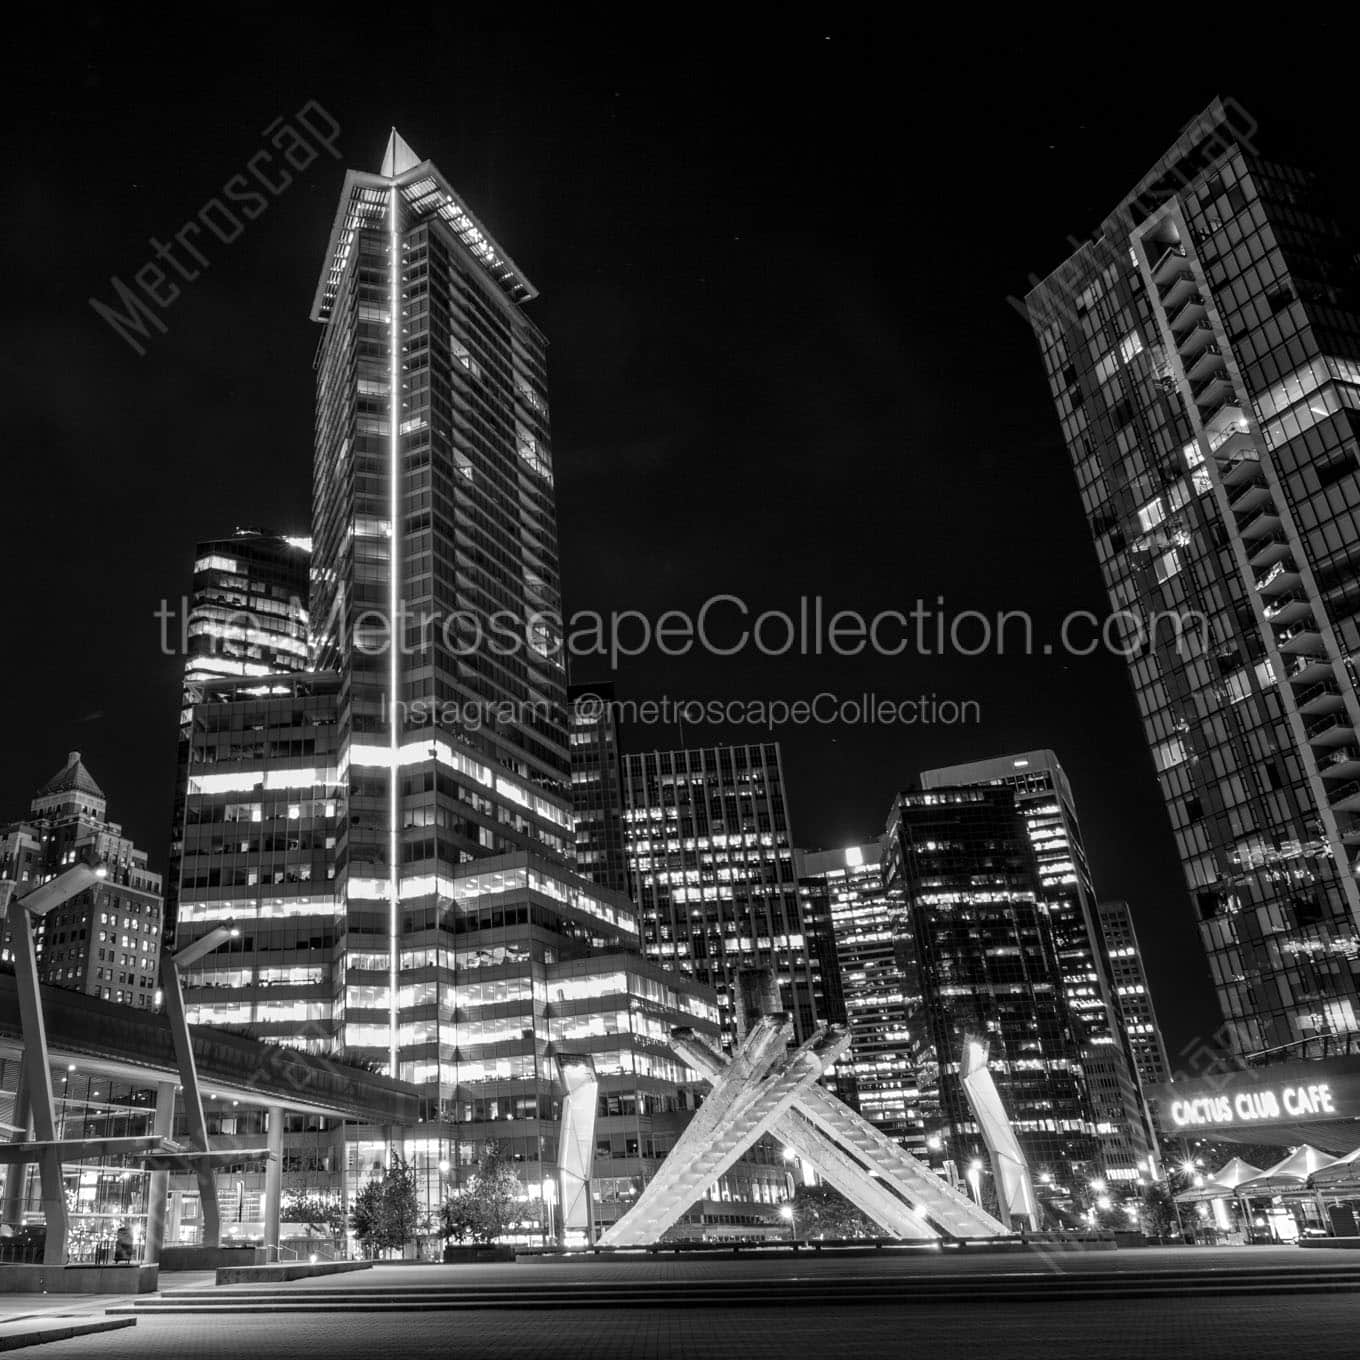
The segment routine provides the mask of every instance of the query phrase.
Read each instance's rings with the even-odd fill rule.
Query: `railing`
[[[1244,1059],[1246,1065],[1258,1067],[1282,1062],[1322,1058],[1360,1055],[1360,1031],[1347,1031],[1343,1033],[1315,1036],[1246,1055]]]

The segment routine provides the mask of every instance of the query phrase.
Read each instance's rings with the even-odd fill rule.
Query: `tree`
[[[799,1185],[793,1202],[795,1234],[800,1238],[840,1240],[858,1238],[876,1238],[884,1236],[884,1230],[867,1217],[836,1190],[829,1186]]]
[[[1171,1187],[1163,1181],[1146,1186],[1140,1204],[1140,1227],[1147,1237],[1160,1240],[1177,1239],[1181,1236],[1181,1228]]]
[[[280,1216],[284,1222],[305,1224],[315,1236],[337,1237],[343,1232],[345,1225],[345,1215],[337,1199],[326,1196],[310,1196],[300,1189],[289,1192],[281,1207]]]
[[[419,1206],[415,1174],[402,1158],[395,1156],[381,1179],[370,1182],[358,1194],[351,1217],[354,1233],[369,1254],[401,1249],[416,1238],[419,1226]]]
[[[440,1212],[440,1229],[443,1237],[460,1243],[469,1240],[485,1243],[494,1242],[521,1218],[522,1187],[509,1156],[498,1143],[489,1141],[484,1145],[481,1157],[464,1184],[445,1199]]]

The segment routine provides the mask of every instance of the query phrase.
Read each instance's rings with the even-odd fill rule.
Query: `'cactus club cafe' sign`
[[[1166,1130],[1186,1131],[1360,1119],[1360,1070],[1353,1060],[1340,1062],[1292,1063],[1273,1070],[1265,1068],[1225,1072],[1219,1075],[1177,1081],[1154,1088],[1153,1095],[1160,1107]]]

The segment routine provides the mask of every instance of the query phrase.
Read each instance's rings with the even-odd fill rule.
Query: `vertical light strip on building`
[[[398,1038],[400,862],[398,857],[399,765],[399,640],[396,632],[399,613],[400,410],[399,401],[399,191],[394,178],[390,192],[389,257],[390,322],[389,405],[389,733],[389,1075],[398,1078]]]

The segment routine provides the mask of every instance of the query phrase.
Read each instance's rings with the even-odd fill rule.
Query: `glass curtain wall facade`
[[[920,1049],[918,1070],[928,1141],[942,1140],[947,1157],[959,1171],[987,1155],[960,1080],[964,1037],[971,1034],[989,1041],[991,1071],[1041,1194],[1080,1189],[1102,1168],[1095,1120],[1068,1011],[1052,931],[1041,898],[1037,867],[1025,824],[1008,787],[979,786],[900,794],[891,811],[885,848],[884,883],[906,901],[908,992],[920,1001],[913,1025]]]
[[[1360,314],[1354,257],[1309,175],[1260,155],[1244,111],[1216,101],[1191,123],[1087,244],[1029,295],[1027,304],[1114,610],[1152,755],[1225,1021],[1226,1043],[1242,1054],[1355,1031],[1359,1004],[1360,703],[1354,657],[1360,642]]]
[[[581,685],[568,688],[571,783],[576,865],[579,872],[598,884],[626,894],[629,889],[623,829],[623,794],[620,749],[613,707],[614,693],[611,685]]]
[[[1142,1083],[1162,1084],[1171,1080],[1170,1067],[1164,1042],[1156,1016],[1142,954],[1129,904],[1121,899],[1099,902],[1098,917],[1123,1023]]]
[[[800,852],[798,860],[800,897],[811,914],[813,901],[824,903],[834,943],[844,1018],[852,1040],[848,1054],[833,1070],[831,1084],[837,1094],[883,1132],[918,1157],[927,1156],[911,1038],[911,1017],[919,1009],[919,999],[908,993],[908,970],[902,958],[906,908],[900,890],[887,890],[882,881],[882,846],[875,843],[832,851]]]
[[[625,836],[632,885],[646,954],[717,989],[725,1042],[735,1042],[740,970],[751,968],[773,968],[784,1008],[792,1015],[799,1042],[812,1034],[818,1022],[831,1019],[822,967],[824,951],[810,935],[799,898],[778,745],[770,744],[628,754],[624,756]]]
[[[200,542],[195,551],[191,594],[185,601],[183,644],[185,663],[177,754],[177,777],[165,898],[166,930],[173,933],[177,922],[179,870],[183,839],[187,769],[194,706],[203,700],[203,683],[220,678],[259,676],[303,670],[309,665],[308,603],[310,587],[310,539],[240,527],[231,537]]]
[[[1000,784],[1010,787],[1027,829],[1038,867],[1040,893],[1053,935],[1068,1011],[1071,1016],[1100,1133],[1105,1174],[1113,1180],[1131,1180],[1144,1173],[1153,1174],[1148,1162],[1156,1144],[1150,1121],[1097,916],[1097,901],[1068,777],[1052,750],[1037,750],[923,772],[919,778],[923,789],[974,784]]]

